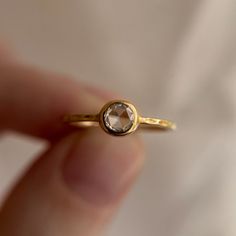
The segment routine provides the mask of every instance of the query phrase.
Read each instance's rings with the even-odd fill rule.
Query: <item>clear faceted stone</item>
[[[116,132],[122,133],[127,131],[132,127],[134,120],[134,114],[131,108],[127,105],[123,103],[114,103],[108,108],[104,114],[104,116],[105,126],[110,130]]]

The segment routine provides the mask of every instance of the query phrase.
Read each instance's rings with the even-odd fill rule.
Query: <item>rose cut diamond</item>
[[[104,114],[104,123],[107,128],[108,129],[114,132],[123,133],[128,131],[132,126],[134,122],[134,113],[132,109],[126,104],[122,103],[115,103],[111,105],[110,105]]]

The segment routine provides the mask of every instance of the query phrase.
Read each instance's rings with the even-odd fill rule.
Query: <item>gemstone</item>
[[[114,103],[108,107],[104,114],[104,123],[108,130],[118,133],[124,133],[128,131],[132,126],[134,122],[134,118],[135,118],[133,110],[126,104],[124,103]]]

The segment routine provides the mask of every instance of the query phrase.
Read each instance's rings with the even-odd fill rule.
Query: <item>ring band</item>
[[[113,100],[104,105],[101,110],[98,114],[78,114],[66,115],[64,118],[64,122],[68,123],[73,126],[86,128],[87,127],[94,127],[100,125],[103,130],[109,134],[117,136],[123,136],[134,132],[137,128],[157,130],[164,130],[162,131],[171,130],[176,130],[176,124],[168,120],[156,118],[146,118],[139,115],[134,105],[127,101],[123,100]]]

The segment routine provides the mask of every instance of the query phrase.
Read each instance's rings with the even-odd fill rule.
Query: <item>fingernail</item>
[[[139,171],[139,170],[142,165],[142,152],[140,147],[134,137],[121,137],[123,138],[112,137],[102,132],[103,131],[94,130],[86,133],[84,137],[79,140],[73,147],[69,155],[65,161],[64,166],[63,173],[65,181],[71,190],[85,200],[93,204],[100,205],[109,204],[119,199],[126,191]]]

